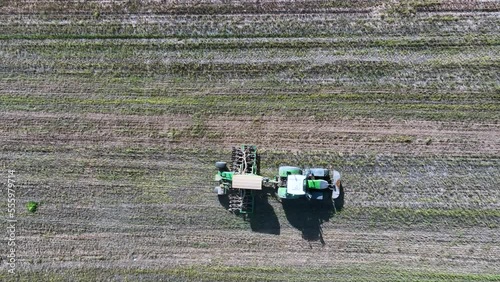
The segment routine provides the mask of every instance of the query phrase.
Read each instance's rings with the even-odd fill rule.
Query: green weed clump
[[[31,213],[35,213],[37,211],[39,203],[34,201],[29,201],[26,206],[28,211]]]

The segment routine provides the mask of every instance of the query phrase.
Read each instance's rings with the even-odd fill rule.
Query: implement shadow
[[[255,210],[253,214],[249,215],[249,218],[251,229],[255,232],[276,235],[280,235],[280,224],[274,209],[269,202],[269,198],[271,197],[270,193],[265,190],[255,194]]]
[[[250,223],[251,230],[255,232],[276,235],[280,235],[280,224],[274,209],[269,202],[270,193],[265,191],[260,191],[254,194],[254,212],[251,214],[240,214],[236,213],[235,215],[240,217],[244,220]],[[219,203],[227,210],[229,209],[229,199],[227,195],[218,196]]]
[[[323,246],[325,242],[323,238],[323,232],[321,226],[324,222],[328,222],[334,215],[336,211],[340,211],[341,207],[329,200],[316,201],[314,200],[299,199],[295,200],[282,200],[282,205],[287,219],[291,225],[301,231],[303,239],[310,241],[320,241]]]

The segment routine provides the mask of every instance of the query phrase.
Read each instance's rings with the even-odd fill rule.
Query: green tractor
[[[276,178],[277,186],[277,194],[279,198],[285,200],[305,198],[311,200],[333,201],[337,209],[343,207],[344,193],[341,181],[341,177],[339,172],[335,170],[331,170],[323,168],[311,168],[303,170],[297,167],[291,166],[281,166],[279,169],[279,174]]]
[[[297,167],[289,166],[281,166],[279,169],[279,174],[273,181],[258,175],[258,162],[257,147],[254,145],[242,145],[239,147],[233,147],[232,154],[232,161],[230,165],[225,162],[215,162],[218,172],[215,177],[217,185],[214,190],[220,197],[228,196],[228,211],[243,214],[251,214],[254,210],[254,192],[266,189],[272,189],[280,199],[285,200],[305,198],[309,200],[313,200],[334,201],[336,207],[343,204],[343,189],[341,183],[339,171],[320,168],[312,168],[303,170]]]

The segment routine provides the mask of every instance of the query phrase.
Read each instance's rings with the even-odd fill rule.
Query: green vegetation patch
[[[26,204],[27,210],[31,213],[35,213],[37,211],[39,204],[39,203],[34,201],[30,201]]]
[[[335,281],[339,280],[344,281],[495,281],[500,278],[500,275],[478,274],[456,274],[452,273],[409,271],[383,267],[363,267],[359,266],[319,268],[320,267],[300,267],[296,268],[284,267],[278,267],[224,266],[209,266],[207,267],[191,267],[169,270],[165,271],[175,277],[193,279],[201,281]]]
[[[139,280],[137,279],[172,281],[256,281],[387,281],[431,281],[435,282],[444,281],[496,281],[500,280],[500,275],[490,274],[474,274],[426,271],[415,271],[397,268],[373,266],[363,266],[359,265],[349,266],[320,267],[314,266],[290,267],[272,266],[266,267],[244,266],[231,266],[216,265],[212,266],[194,266],[159,269],[137,269],[133,268],[127,269],[82,269],[67,271],[38,273],[40,272],[20,273],[15,277],[4,274],[0,276],[5,281],[30,281],[42,278],[46,281],[65,281],[69,279],[76,281],[85,281],[105,279]]]

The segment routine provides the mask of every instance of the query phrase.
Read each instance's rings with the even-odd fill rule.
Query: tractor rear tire
[[[342,210],[344,205],[344,189],[341,183],[339,188],[340,192],[339,196],[335,199],[334,200],[334,206],[336,211],[338,212]]]

